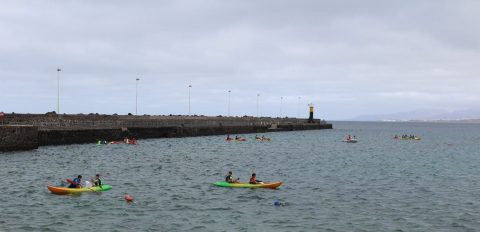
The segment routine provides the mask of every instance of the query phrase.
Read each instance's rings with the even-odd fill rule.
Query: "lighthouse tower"
[[[308,123],[312,123],[314,122],[313,120],[313,116],[314,108],[313,103],[310,103],[309,106],[309,116]]]

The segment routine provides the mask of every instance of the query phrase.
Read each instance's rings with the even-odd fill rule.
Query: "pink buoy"
[[[124,196],[124,199],[128,202],[129,202],[133,201],[133,197],[132,196],[127,194],[127,195]]]

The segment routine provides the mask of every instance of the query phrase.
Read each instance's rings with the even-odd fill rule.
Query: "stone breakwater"
[[[34,149],[38,148],[38,127],[34,126],[16,125],[0,125],[0,151],[26,150]]]
[[[286,131],[320,129],[332,129],[332,124],[316,119],[310,124],[307,119],[287,118],[251,117],[216,117],[194,116],[137,116],[115,115],[69,115],[47,114],[6,114],[0,121],[0,151],[13,150],[34,149],[39,146],[52,145],[86,143],[93,143],[99,140],[120,140],[126,136],[135,137],[139,139],[154,138],[177,137],[197,136],[267,132],[276,131]]]

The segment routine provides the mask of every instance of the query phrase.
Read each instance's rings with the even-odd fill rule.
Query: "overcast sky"
[[[231,115],[256,115],[258,93],[260,115],[269,116],[296,116],[299,108],[303,117],[307,115],[309,102],[316,106],[316,116],[327,120],[351,118],[362,114],[383,114],[429,108],[453,110],[479,107],[480,100],[480,1],[412,1],[405,0],[399,1],[320,1],[198,0],[184,1],[59,0],[53,1],[0,0],[0,111],[40,113],[56,110],[57,94],[57,68],[60,68],[60,113],[135,113],[135,79],[140,78],[138,89],[138,114],[188,114],[188,85],[192,85],[191,92],[191,114],[226,115],[228,107],[228,90],[231,90]]]

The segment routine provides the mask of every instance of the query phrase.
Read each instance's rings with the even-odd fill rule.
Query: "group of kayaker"
[[[229,183],[239,183],[239,179],[241,178],[234,179],[236,178],[233,178],[233,172],[231,171],[230,170],[225,178],[225,181]],[[263,184],[263,182],[259,180],[256,179],[256,173],[252,173],[251,177],[249,181],[249,184]]]
[[[100,187],[102,186],[102,182],[99,174],[97,174],[94,176],[96,177],[91,179],[91,182],[87,181],[85,181],[85,187],[96,187],[96,186]],[[69,184],[68,188],[81,188],[83,187],[82,182],[82,175],[78,175],[77,178],[74,178],[73,181],[69,181],[70,185]]]
[[[235,138],[230,137],[230,135],[227,135],[226,141],[246,141],[246,138],[241,137],[237,136],[235,136]],[[270,141],[271,139],[264,136],[263,135],[260,137],[257,135],[255,135],[255,140],[260,141]]]
[[[123,141],[124,143],[129,144],[137,144],[137,139],[134,137],[131,138],[125,137]]]
[[[408,135],[407,134],[403,134],[402,136],[401,134],[401,137],[397,135],[394,136],[394,139],[417,139],[421,138],[417,136],[412,134]]]
[[[137,143],[137,139],[134,137],[130,138],[126,137],[122,140],[124,141],[111,141],[109,142],[105,140],[98,140],[97,143],[98,145],[115,144],[125,143],[126,144],[136,145]]]
[[[255,139],[258,141],[270,141],[271,139],[264,136],[263,135],[260,137],[257,135],[255,135]]]
[[[229,141],[246,141],[246,138],[241,137],[237,136],[235,136],[235,138],[230,137],[230,135],[227,135],[227,138],[224,140]]]

